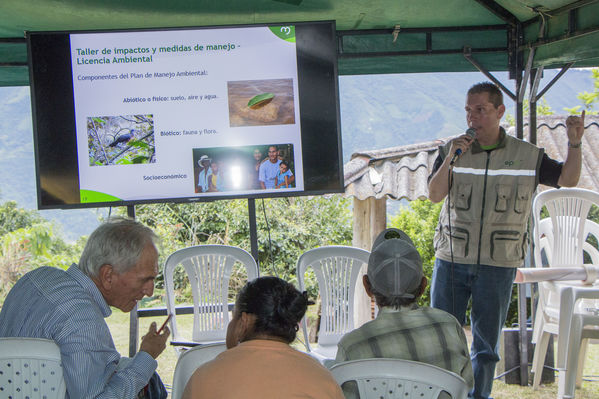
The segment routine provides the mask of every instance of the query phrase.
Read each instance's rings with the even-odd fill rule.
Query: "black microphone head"
[[[473,128],[468,128],[465,133],[467,135],[471,138],[474,138],[476,134],[476,130]]]

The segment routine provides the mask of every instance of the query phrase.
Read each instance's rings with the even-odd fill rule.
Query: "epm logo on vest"
[[[504,162],[504,166],[509,167],[519,167],[519,165],[521,165],[523,161],[521,160],[507,160],[505,161]]]

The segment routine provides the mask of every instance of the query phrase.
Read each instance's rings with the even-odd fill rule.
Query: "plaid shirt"
[[[339,342],[336,362],[369,358],[391,358],[411,360],[435,365],[460,375],[471,388],[473,384],[473,372],[465,335],[461,326],[453,316],[444,311],[428,307],[419,308],[416,304],[397,310],[386,307],[381,308],[376,319],[345,335]]]

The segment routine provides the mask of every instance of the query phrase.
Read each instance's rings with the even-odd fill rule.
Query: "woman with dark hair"
[[[328,398],[343,399],[342,391],[326,368],[313,358],[294,349],[289,345],[295,338],[299,323],[307,308],[307,295],[298,291],[293,285],[275,277],[260,277],[247,283],[238,294],[232,319],[228,325],[226,342],[228,350],[198,368],[191,377],[184,391],[183,399],[208,398],[262,398]]]

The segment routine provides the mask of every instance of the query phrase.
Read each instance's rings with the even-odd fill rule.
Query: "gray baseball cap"
[[[369,257],[367,273],[370,283],[374,290],[387,297],[397,297],[409,299],[414,298],[414,294],[421,283],[423,275],[422,260],[411,239],[402,230],[391,228],[380,233],[375,240]]]

